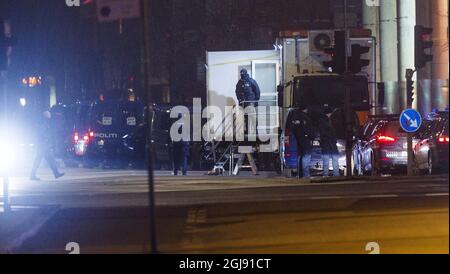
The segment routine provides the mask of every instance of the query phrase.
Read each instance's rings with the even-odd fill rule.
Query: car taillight
[[[449,143],[449,137],[442,136],[438,138],[438,142],[441,143]]]
[[[383,136],[378,136],[377,139],[378,143],[387,144],[391,144],[397,141],[396,140],[394,137],[386,136],[381,135]]]
[[[75,143],[78,143],[80,140],[84,142],[84,143],[88,143],[90,140],[91,133],[90,133],[83,135],[82,134],[82,139],[79,134],[80,133],[75,133],[73,139]]]
[[[89,132],[89,137],[92,138],[95,136],[94,132]]]

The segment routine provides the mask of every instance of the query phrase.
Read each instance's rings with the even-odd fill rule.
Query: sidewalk
[[[3,212],[3,205],[0,208],[0,254],[12,253],[17,248],[22,245],[25,241],[36,233],[37,233],[41,226],[55,214],[59,207],[23,208],[12,208],[11,212]]]

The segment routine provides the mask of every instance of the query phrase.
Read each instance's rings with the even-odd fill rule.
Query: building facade
[[[386,101],[384,109],[385,113],[398,113],[406,107],[405,72],[407,68],[414,68],[414,25],[420,25],[433,28],[432,40],[434,44],[432,51],[434,58],[427,66],[416,73],[415,80],[415,94],[414,105],[423,115],[436,108],[442,110],[448,107],[449,58],[448,25],[448,0],[380,0],[378,6],[363,5],[363,26],[371,29],[377,40],[377,50],[378,54],[377,61],[379,70],[378,74],[380,82],[386,82]]]

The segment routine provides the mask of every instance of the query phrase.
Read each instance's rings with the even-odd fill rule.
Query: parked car
[[[449,158],[449,116],[448,112],[437,112],[432,115],[429,115],[425,123],[424,129],[417,135],[418,141],[414,147],[415,164],[418,170],[428,174],[435,174],[441,172],[448,172]]]
[[[407,135],[401,127],[398,115],[381,116],[371,117],[370,121],[365,126],[362,135],[356,143],[353,154],[355,158],[355,170],[359,171],[363,174],[369,174],[373,176],[377,176],[383,173],[387,173],[391,174],[397,172],[403,171],[407,166]],[[417,139],[414,135],[413,144],[417,143]]]

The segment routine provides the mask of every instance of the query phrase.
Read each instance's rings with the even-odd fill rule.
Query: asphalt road
[[[448,176],[422,177],[402,179],[382,178],[374,181],[363,179],[358,181],[317,183],[267,176],[234,178],[201,176],[173,177],[162,174],[156,178],[156,189],[158,250],[164,253],[367,253],[366,246],[372,242],[379,247],[381,253],[448,253],[449,214],[448,209]],[[80,245],[81,253],[146,253],[150,251],[149,240],[149,221],[147,205],[147,189],[145,173],[129,171],[87,171],[70,173],[64,180],[34,183],[18,178],[12,180],[12,205],[28,207],[56,206],[60,208],[20,246],[12,251],[18,253],[66,253],[66,243],[75,242]]]

